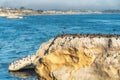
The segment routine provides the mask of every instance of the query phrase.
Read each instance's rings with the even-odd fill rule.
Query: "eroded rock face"
[[[43,43],[38,51],[37,51],[35,60],[34,61],[34,66],[35,64],[37,74],[40,76],[40,80],[44,79],[47,80],[120,80],[120,37],[116,35],[60,35],[53,39],[52,39],[47,42]]]

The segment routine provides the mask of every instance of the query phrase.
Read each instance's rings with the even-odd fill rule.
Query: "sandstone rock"
[[[119,35],[82,35],[78,34],[72,35],[68,34],[70,35],[60,35],[42,44],[39,49],[36,53],[33,63],[35,67],[40,80],[120,80],[120,39]]]
[[[36,67],[36,71],[40,77],[40,79],[53,80],[119,80],[120,78],[119,71],[120,67],[119,63],[120,59],[120,39],[119,37],[111,36],[94,36],[96,35],[84,36],[67,35],[64,35],[60,36],[56,37],[58,38],[52,39],[46,43],[45,43],[42,45],[41,46],[36,55],[37,55],[36,62],[35,63]],[[44,56],[42,60],[43,61],[38,62],[40,58],[40,57]],[[46,53],[43,51],[47,51],[47,53]],[[93,36],[92,38],[89,36]],[[46,45],[48,46],[44,47]],[[116,39],[117,38],[119,39]],[[49,47],[48,45],[49,44]]]

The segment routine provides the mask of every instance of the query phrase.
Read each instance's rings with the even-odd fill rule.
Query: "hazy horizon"
[[[0,0],[0,7],[7,7],[16,8],[20,8],[21,6],[32,9],[43,9],[47,10],[48,8],[48,10],[53,9],[61,9],[65,10],[68,9],[66,10],[70,9],[74,9],[79,10],[77,9],[84,10],[98,10],[113,9],[120,9],[120,0],[103,0],[105,1],[101,0],[94,0],[88,1],[90,0],[83,0],[85,1],[81,0],[70,0],[72,1],[68,0],[63,1],[65,0],[11,0],[13,1],[9,0]]]

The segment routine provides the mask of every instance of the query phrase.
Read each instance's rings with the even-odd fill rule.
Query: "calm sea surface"
[[[31,75],[29,74],[25,74],[24,76],[24,72],[16,72],[12,73],[8,72],[8,65],[13,61],[25,56],[29,54],[34,54],[39,47],[41,43],[46,41],[51,38],[56,36],[57,34],[68,33],[99,33],[106,34],[104,33],[111,34],[120,34],[120,14],[87,14],[83,15],[50,15],[32,16],[26,16],[22,19],[8,19],[4,17],[0,17],[0,80],[36,80],[37,78],[34,74],[30,74],[33,75],[25,79],[25,75]]]

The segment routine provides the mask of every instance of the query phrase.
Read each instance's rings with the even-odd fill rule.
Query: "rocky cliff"
[[[36,68],[36,71],[38,75],[40,80],[82,80],[120,80],[120,35],[105,35],[96,34],[98,35],[93,35],[85,34],[87,35],[77,34],[63,34],[65,35],[60,35],[42,44],[39,49],[36,53],[36,58],[35,56],[34,64]]]

